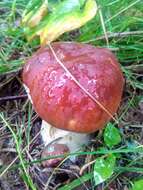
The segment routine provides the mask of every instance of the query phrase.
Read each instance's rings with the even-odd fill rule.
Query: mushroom
[[[61,152],[74,152],[80,149],[81,145],[86,145],[90,140],[90,134],[103,128],[106,124],[113,116],[116,112],[119,106],[122,96],[124,80],[122,72],[119,64],[113,53],[108,49],[96,47],[90,45],[78,43],[54,42],[56,43],[52,43],[52,48],[48,47],[42,48],[35,53],[32,57],[28,59],[24,67],[22,75],[24,84],[35,110],[43,120],[42,122],[41,133],[45,145],[60,144],[59,148],[64,145]],[[54,150],[52,155],[56,155],[56,151]],[[59,64],[63,64],[63,67]]]

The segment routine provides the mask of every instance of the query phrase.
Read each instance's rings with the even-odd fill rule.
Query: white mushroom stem
[[[58,143],[67,145],[70,151],[71,152],[75,152],[79,150],[83,145],[87,145],[89,143],[89,139],[90,135],[89,134],[77,133],[63,130],[59,129],[56,128],[52,126],[43,120],[42,122],[41,133],[42,138],[45,145],[45,146],[53,142],[54,143]]]

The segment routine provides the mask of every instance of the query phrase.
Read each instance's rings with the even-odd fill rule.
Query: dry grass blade
[[[107,39],[105,38],[108,38],[108,40],[112,38],[124,38],[128,36],[132,36],[141,35],[143,34],[143,31],[132,31],[128,32],[118,32],[114,33],[116,32],[112,33],[107,32],[107,37],[105,35],[97,37],[97,38],[86,41],[84,41],[84,43],[88,43],[98,41],[106,39],[105,40]]]
[[[104,20],[103,15],[101,9],[99,9],[99,12],[101,23],[105,37],[107,45],[107,47],[109,47],[109,43],[108,36],[106,29]]]
[[[125,8],[118,12],[116,12],[118,13],[114,15],[107,20],[106,20],[105,24],[106,23],[110,21],[118,16],[122,13],[129,9],[129,8],[133,7],[133,6],[143,0],[136,0],[136,1],[130,4]]]
[[[3,101],[8,101],[13,100],[24,99],[28,97],[27,95],[21,95],[17,96],[12,96],[0,97],[0,102]]]

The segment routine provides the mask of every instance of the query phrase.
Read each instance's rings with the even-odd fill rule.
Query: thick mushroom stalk
[[[84,145],[84,146],[88,144],[90,139],[90,135],[88,134],[79,133],[67,131],[55,128],[56,127],[53,127],[49,124],[43,120],[42,123],[41,130],[41,134],[44,144],[46,147],[44,151],[43,152],[43,157],[46,157],[50,155],[54,156],[68,153],[70,152],[73,153],[81,149],[82,146]],[[64,159],[55,158],[57,159],[51,159],[45,162],[44,163],[45,166],[55,166],[55,162],[57,164]],[[76,157],[74,156],[70,156],[70,160],[74,162],[76,159]],[[52,151],[48,151],[49,146],[51,150],[51,146],[52,147]],[[53,147],[53,144],[57,146],[56,147],[58,146],[58,148]],[[66,145],[66,149],[65,147]]]
[[[49,124],[43,120],[42,123],[41,130],[41,134],[43,141],[45,145],[46,146],[52,143],[64,144],[68,147],[70,152],[74,152],[80,149],[82,145],[87,145],[89,141],[89,135],[87,134],[72,132],[59,129],[53,127]]]
[[[42,119],[51,125],[45,126],[45,122],[43,122],[43,132],[41,132],[45,144],[51,143],[53,140],[60,139],[58,143],[67,145],[69,150],[73,152],[80,148],[81,145],[89,142],[89,134],[103,128],[116,112],[120,103],[123,90],[124,79],[118,62],[113,53],[106,49],[102,48],[96,48],[90,45],[75,43],[68,43],[61,42],[57,43],[52,43],[53,52],[51,48],[41,49],[32,56],[27,62],[23,71],[23,78],[24,84],[28,87],[32,102],[36,112],[37,112]],[[79,83],[84,88],[81,88],[78,84]],[[58,63],[62,63],[64,67],[63,67]],[[84,89],[89,93],[85,93]],[[65,66],[69,73],[64,68]],[[91,97],[87,94],[91,94]],[[55,127],[51,129],[51,126]]]

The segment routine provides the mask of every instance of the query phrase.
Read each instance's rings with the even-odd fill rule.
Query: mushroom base
[[[73,153],[74,152],[78,151],[83,145],[87,145],[89,142],[90,136],[89,134],[77,133],[63,130],[59,129],[56,128],[52,126],[43,120],[42,123],[41,130],[41,134],[43,141],[45,145],[46,146],[50,144],[56,143],[61,144],[65,144],[69,149],[69,151]],[[74,161],[74,159],[72,156],[72,161]]]

